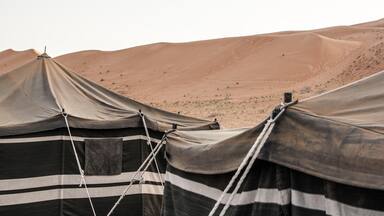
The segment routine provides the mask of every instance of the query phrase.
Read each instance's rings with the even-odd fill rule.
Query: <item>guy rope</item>
[[[84,174],[84,170],[81,167],[80,161],[78,156],[74,142],[72,136],[70,128],[68,121],[68,114],[66,113],[65,112],[63,108],[62,113],[62,114],[65,120],[66,125],[70,139],[71,144],[74,154],[78,168],[80,175],[81,179],[79,187],[82,187],[83,184],[91,207],[94,216],[96,216],[96,214],[92,200],[88,189]]]
[[[224,206],[220,212],[219,216],[224,216],[230,205],[234,197],[237,193],[240,187],[247,175],[251,169],[265,143],[273,129],[275,125],[276,120],[283,114],[287,107],[297,102],[296,100],[292,102],[286,98],[288,94],[284,94],[284,103],[283,103],[273,111],[271,115],[265,124],[263,129],[241,163],[233,176],[210,212],[208,216],[213,216],[216,212],[222,202],[226,198]],[[230,190],[242,171],[246,167],[240,178],[228,198],[227,194],[229,190]]]

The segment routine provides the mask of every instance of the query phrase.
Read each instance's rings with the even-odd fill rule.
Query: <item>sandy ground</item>
[[[384,69],[384,20],[350,26],[340,26],[308,31],[294,31],[184,43],[158,43],[115,51],[103,51],[91,50],[66,54],[55,58],[71,69],[92,80],[118,93],[163,109],[201,118],[212,119],[217,118],[224,127],[245,127],[255,125],[270,112],[273,107],[279,103],[283,92],[290,91],[299,99],[326,91],[361,78]],[[6,72],[37,56],[33,50],[19,51],[7,50],[0,53],[0,73]]]

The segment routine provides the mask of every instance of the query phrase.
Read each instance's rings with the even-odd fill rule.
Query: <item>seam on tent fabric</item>
[[[55,103],[58,107],[60,111],[61,110],[64,108],[58,103],[58,101],[57,97],[52,87],[51,82],[50,74],[48,72],[47,74],[46,64],[45,66],[45,61],[43,58],[42,61],[43,72],[44,70],[47,77],[47,80],[48,86],[53,97],[55,101]]]
[[[308,113],[299,109],[292,107],[290,108],[298,112],[299,112],[304,115],[310,116],[321,119],[329,121],[340,124],[341,125],[345,125],[350,126],[355,128],[359,128],[359,129],[368,131],[374,133],[382,135],[384,135],[384,133],[383,133],[370,129],[355,125],[341,121],[340,121],[333,119],[327,118],[319,115],[313,114]]]

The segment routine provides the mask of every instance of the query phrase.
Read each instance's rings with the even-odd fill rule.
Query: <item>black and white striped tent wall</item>
[[[0,215],[4,216],[25,215],[88,215],[92,213],[85,189],[79,186],[81,180],[68,135],[65,128],[50,131],[19,136],[0,137]],[[105,130],[95,130],[73,129],[72,133],[82,166],[84,168],[84,139],[94,139],[123,138],[123,154],[122,171],[121,175],[101,176],[86,176],[86,180],[97,215],[106,215],[128,184],[136,170],[152,150],[146,143],[145,131],[141,128],[135,129]],[[163,189],[156,169],[153,163],[143,175],[144,182],[135,182],[132,188],[128,191],[126,196],[116,209],[113,215],[159,215],[161,207]],[[165,164],[164,155],[160,153],[157,158],[161,173],[165,172]],[[157,142],[161,137],[162,133],[150,131],[153,141]]]
[[[228,210],[225,215],[238,216],[248,215],[253,216],[265,215],[272,216],[324,216],[328,215],[337,216],[384,216],[384,207],[382,204],[384,195],[384,191],[368,189],[350,186],[329,181],[299,172],[273,163],[258,159],[242,185],[239,193],[237,193],[232,201]],[[168,165],[165,180],[166,178],[162,215],[167,216],[185,216],[208,215],[235,172],[213,175],[196,174],[183,171]],[[219,213],[230,194],[228,192],[215,215],[219,215]]]

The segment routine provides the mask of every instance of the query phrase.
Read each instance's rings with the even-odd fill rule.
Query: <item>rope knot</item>
[[[141,109],[139,109],[139,113],[140,117],[144,118],[144,114],[142,113]]]
[[[68,115],[69,114],[65,112],[64,108],[61,110],[61,114],[64,115],[62,116],[66,118]]]

